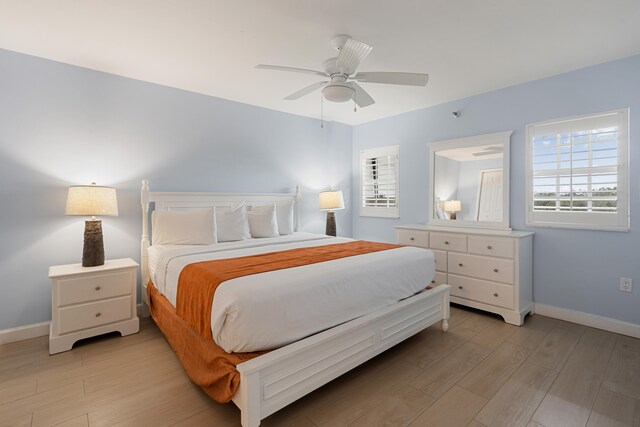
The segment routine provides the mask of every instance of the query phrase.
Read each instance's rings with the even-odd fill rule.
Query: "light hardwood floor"
[[[264,420],[263,426],[447,426],[528,426],[640,426],[640,340],[536,315],[528,318],[523,328],[514,327],[489,314],[453,307],[450,332],[442,333],[436,325],[428,329]],[[143,319],[140,334],[126,337],[112,336],[91,339],[77,344],[71,351],[49,357],[47,337],[0,346],[0,425],[23,426],[239,426],[240,414],[233,404],[221,405],[211,400],[188,380],[173,352],[151,320]]]

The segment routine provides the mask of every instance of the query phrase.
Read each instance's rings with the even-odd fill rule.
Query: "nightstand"
[[[136,289],[138,264],[130,258],[106,260],[104,265],[95,267],[84,267],[80,264],[53,266],[49,268],[49,277],[52,281],[52,321],[50,326],[49,353],[53,354],[70,350],[75,342],[81,339],[116,331],[123,336],[139,332],[139,320],[136,314]]]

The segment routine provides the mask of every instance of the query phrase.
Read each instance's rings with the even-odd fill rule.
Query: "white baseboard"
[[[612,332],[637,338],[640,338],[640,325],[596,315],[589,313],[572,310],[564,308],[535,303],[535,313],[538,314],[587,326]]]
[[[43,322],[4,330],[0,330],[0,345],[6,344],[43,336],[49,335],[50,322]]]
[[[50,322],[48,321],[4,330],[0,330],[0,345],[11,343],[43,336],[49,335]],[[150,315],[148,309],[144,304],[141,303],[136,305],[137,317],[147,317]]]

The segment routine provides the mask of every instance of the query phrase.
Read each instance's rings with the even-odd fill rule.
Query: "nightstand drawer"
[[[448,274],[448,283],[451,287],[451,296],[458,297],[489,304],[506,308],[513,309],[514,305],[514,290],[512,286],[505,285]]]
[[[448,253],[448,272],[468,276],[511,284],[514,284],[514,262],[511,260],[478,256],[465,254]]]
[[[428,248],[429,246],[429,233],[424,231],[414,230],[403,230],[397,229],[397,240],[398,244],[408,245],[413,246],[418,246]]]
[[[447,251],[433,250],[431,251],[434,253],[435,261],[435,267],[437,271],[446,272],[447,270]]]
[[[514,258],[514,243],[513,239],[508,238],[481,236],[468,236],[468,247],[469,253],[509,258]]]
[[[131,295],[133,278],[135,270],[130,269],[106,273],[103,272],[99,274],[65,278],[59,280],[57,288],[58,295],[58,307],[87,302],[127,295]]]
[[[131,296],[125,296],[102,301],[95,302],[67,307],[59,309],[58,326],[57,334],[63,334],[133,318]]]
[[[431,248],[450,251],[463,252],[467,252],[467,236],[449,233],[431,233],[430,238],[430,242]]]

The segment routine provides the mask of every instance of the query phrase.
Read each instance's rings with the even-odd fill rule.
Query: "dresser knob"
[[[463,289],[463,286],[459,286],[459,289]]]
[[[444,243],[445,245],[449,245],[449,241],[445,241]]]
[[[498,293],[494,293],[493,295],[494,297],[498,297],[499,296]]]
[[[458,267],[463,267],[463,264],[461,263],[457,264],[460,266]]]
[[[413,241],[416,239],[413,237],[411,237],[410,240]]]
[[[492,248],[491,244],[490,246],[489,244],[487,247],[488,250],[491,250]]]
[[[95,289],[97,291],[101,290],[101,287],[100,286],[96,286]]]
[[[99,312],[95,314],[95,317],[100,317],[101,315],[101,313]]]
[[[494,268],[493,270],[496,274],[499,270],[497,268]]]

